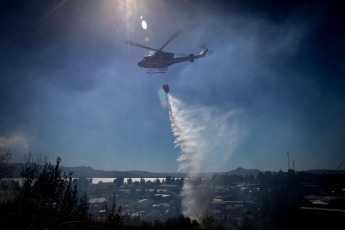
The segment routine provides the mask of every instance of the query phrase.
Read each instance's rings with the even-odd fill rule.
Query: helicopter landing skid
[[[150,74],[165,73],[167,73],[165,72],[169,69],[167,68],[160,68],[156,69],[148,69],[150,70],[146,73]]]

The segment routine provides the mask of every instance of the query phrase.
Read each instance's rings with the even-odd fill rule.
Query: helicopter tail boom
[[[198,55],[194,55],[192,54],[186,57],[182,57],[174,58],[173,62],[170,65],[175,63],[188,61],[193,62],[194,62],[195,59],[197,59],[205,57],[208,51],[208,49],[206,49],[203,51]]]

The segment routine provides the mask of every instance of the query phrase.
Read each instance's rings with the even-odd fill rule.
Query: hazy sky
[[[223,156],[222,164],[213,163],[200,170],[228,171],[240,167],[264,170],[288,170],[287,152],[290,153],[291,166],[294,159],[296,171],[317,168],[336,169],[345,158],[345,28],[344,9],[340,4],[323,1],[194,1],[190,0],[172,1],[157,0],[147,1],[123,0],[73,0],[29,1],[4,0],[0,4],[0,146],[13,148],[13,162],[23,162],[25,153],[46,154],[52,162],[59,155],[64,166],[90,166],[97,169],[118,170],[137,170],[175,172],[179,167],[180,148],[176,148],[169,118],[169,109],[165,106],[161,91],[162,83],[169,83],[171,95],[183,103],[180,111],[208,111],[206,117],[195,115],[188,124],[195,134],[200,127],[214,128],[214,121],[223,121],[224,114],[233,114],[226,118],[226,127],[219,132],[213,129],[214,135],[203,136],[195,140],[206,146],[202,139],[214,136],[218,140],[213,147],[214,152]],[[139,68],[136,63],[148,54],[148,50],[128,46],[123,42],[127,39],[159,49],[178,28],[185,32],[165,47],[166,51],[197,55],[207,46],[210,51],[204,59],[172,65],[164,76],[146,74],[146,70]],[[147,23],[147,29],[142,28],[142,19]]]

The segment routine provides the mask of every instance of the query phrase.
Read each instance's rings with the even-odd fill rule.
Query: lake
[[[104,183],[111,183],[117,178],[92,178],[92,184],[98,184],[101,180]],[[149,181],[153,182],[157,179],[161,180],[159,181],[161,182],[167,178],[143,178],[145,181],[145,182]],[[131,178],[132,180],[132,182],[140,182],[140,181],[142,178]],[[124,178],[124,183],[128,183],[127,182],[129,178]]]
[[[92,184],[98,184],[101,180],[104,183],[112,183],[116,178],[116,177],[114,178],[91,178],[92,180]],[[143,178],[146,182],[150,181],[153,182],[158,179],[161,181],[159,182],[161,182],[167,178]],[[12,180],[17,181],[21,184],[23,180],[21,179],[23,178],[4,178],[0,180],[0,181],[4,180]],[[140,181],[142,178],[131,178],[132,180],[132,182],[140,182]],[[124,178],[124,183],[128,183],[127,182],[129,178]],[[181,179],[179,178],[174,178],[177,179]]]

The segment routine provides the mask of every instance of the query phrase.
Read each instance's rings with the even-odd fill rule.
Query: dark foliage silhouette
[[[5,229],[34,229],[55,228],[65,222],[73,220],[88,220],[88,199],[85,193],[78,199],[77,185],[78,186],[77,180],[73,179],[72,173],[62,175],[60,167],[61,158],[57,157],[55,166],[45,160],[34,160],[31,154],[26,160],[25,166],[22,171],[22,185],[18,189],[18,194],[14,199],[7,201],[7,203],[1,207],[2,224]]]

